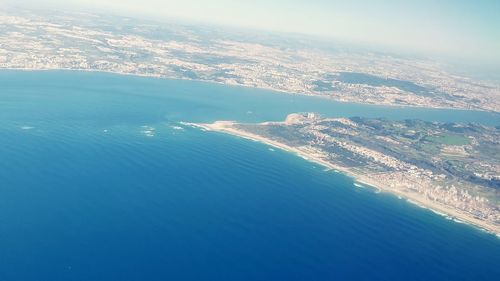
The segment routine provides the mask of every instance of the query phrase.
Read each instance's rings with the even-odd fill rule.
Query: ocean
[[[211,122],[217,120],[234,120],[245,122],[280,120],[292,112],[314,111],[326,116],[360,116],[396,119],[418,118],[432,121],[455,122],[476,122],[488,125],[500,125],[500,115],[495,113],[361,105],[334,102],[326,99],[277,93],[271,91],[191,81],[146,78],[91,72],[54,71],[0,71],[0,280],[497,280],[500,275],[500,239],[476,228],[447,219],[392,195],[354,186],[354,180],[286,152],[271,149],[266,145],[215,132],[206,132],[180,124],[180,122]]]

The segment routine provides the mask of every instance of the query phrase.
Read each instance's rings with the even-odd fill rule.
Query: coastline
[[[46,72],[53,71],[58,71],[91,72],[129,76],[133,76],[146,78],[167,79],[185,81],[191,81],[207,83],[228,86],[265,90],[275,92],[280,94],[295,95],[310,97],[320,98],[336,102],[350,104],[356,104],[378,106],[384,106],[392,108],[416,108],[429,109],[442,110],[471,111],[492,113],[496,114],[500,114],[500,112],[481,108],[464,108],[456,107],[434,106],[407,105],[403,104],[379,103],[365,103],[352,101],[348,101],[336,99],[329,96],[311,93],[292,92],[273,88],[271,87],[264,87],[241,84],[234,84],[210,80],[195,79],[184,77],[179,77],[150,73],[152,74],[144,73],[124,72],[108,70],[92,69],[64,68],[24,68],[0,67],[0,71],[4,70],[7,71],[23,71],[27,72],[42,71]]]
[[[306,160],[323,166],[327,168],[344,174],[352,178],[355,183],[374,188],[379,191],[389,193],[405,199],[410,203],[423,208],[428,209],[436,214],[444,217],[458,223],[466,223],[488,233],[493,234],[500,239],[500,227],[476,218],[469,214],[428,199],[415,192],[409,190],[406,192],[401,190],[385,187],[384,184],[373,180],[369,176],[353,172],[349,169],[331,163],[321,157],[321,155],[304,149],[293,147],[265,137],[241,130],[237,129],[233,126],[237,122],[229,121],[218,121],[211,124],[185,123],[183,124],[188,125],[208,131],[212,131],[224,133],[265,144],[285,151],[293,153]]]

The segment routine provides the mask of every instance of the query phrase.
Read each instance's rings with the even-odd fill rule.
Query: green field
[[[465,145],[470,143],[470,139],[467,138],[462,136],[448,134],[450,135],[441,135],[429,136],[425,137],[425,140],[436,143],[448,145]]]

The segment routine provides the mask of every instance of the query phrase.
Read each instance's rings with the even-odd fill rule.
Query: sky
[[[432,53],[470,60],[475,60],[500,65],[500,1],[492,0],[354,0],[347,1],[329,0],[173,0],[27,0],[20,1],[1,0],[24,4],[28,6],[49,6],[59,9],[74,9],[78,7],[100,11],[106,11],[121,15],[143,17],[158,19],[177,19],[199,23],[206,23],[263,30],[291,32],[315,35],[330,39],[343,40],[352,43],[370,44],[382,47],[396,48],[413,52]]]

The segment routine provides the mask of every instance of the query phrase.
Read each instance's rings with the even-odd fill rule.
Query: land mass
[[[247,31],[243,32],[211,27],[156,22],[88,13],[66,13],[17,10],[1,10],[0,15],[0,69],[23,69],[34,70],[65,69],[109,72],[166,78],[187,79],[262,88],[289,93],[327,97],[338,101],[370,104],[480,110],[500,112],[500,85],[466,77],[449,71],[451,67],[444,63],[438,63],[435,58],[407,56],[376,51],[335,42],[327,42],[305,36]]]
[[[429,122],[417,120],[396,121],[355,117],[351,118],[322,118],[313,113],[290,114],[284,122],[268,122],[256,124],[248,124],[229,121],[218,121],[212,124],[193,124],[207,130],[222,132],[257,141],[288,151],[332,169],[345,173],[353,177],[359,182],[403,197],[416,204],[433,210],[448,217],[472,224],[500,236],[500,154],[500,129],[476,124],[464,124]]]

